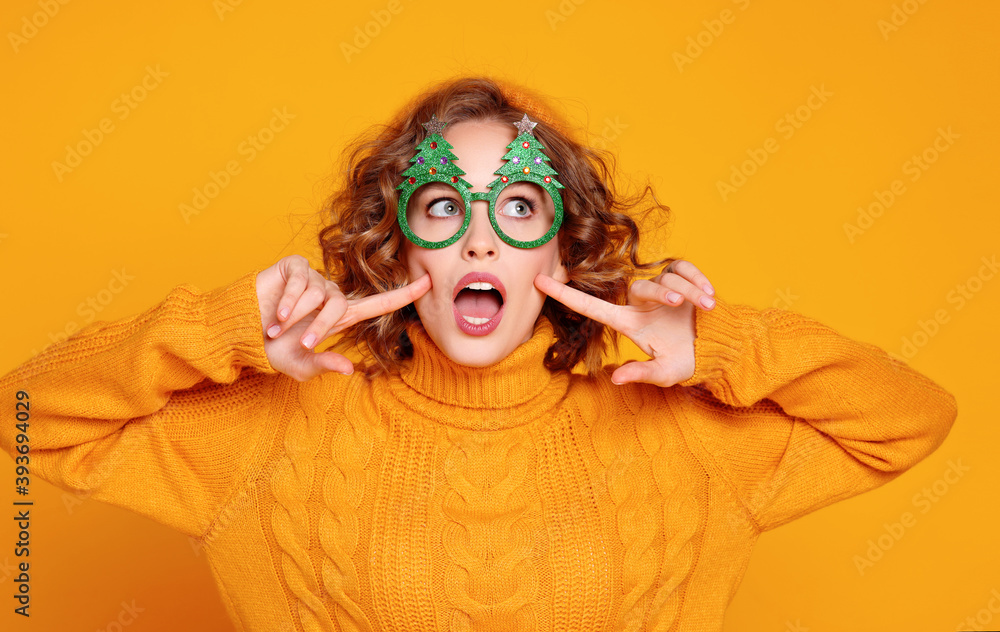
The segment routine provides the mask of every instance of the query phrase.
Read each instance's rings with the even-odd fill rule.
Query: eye
[[[454,217],[462,214],[462,207],[453,200],[446,198],[441,198],[431,202],[428,206],[428,214],[434,217]]]
[[[515,198],[505,202],[501,210],[501,214],[511,217],[518,218],[526,218],[530,217],[535,207],[531,201],[525,198]]]

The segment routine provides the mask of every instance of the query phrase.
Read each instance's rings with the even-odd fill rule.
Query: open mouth
[[[484,324],[494,317],[499,311],[503,303],[502,295],[493,287],[485,283],[474,283],[471,287],[463,288],[454,301],[461,316],[468,322],[472,324]]]
[[[496,276],[485,272],[473,272],[464,276],[456,285],[453,297],[455,309],[464,321],[471,325],[484,325],[494,319],[501,310],[507,297],[504,286]]]

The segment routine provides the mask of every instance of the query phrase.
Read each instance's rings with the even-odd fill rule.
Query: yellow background
[[[1000,550],[996,535],[998,484],[997,321],[1000,281],[982,262],[1000,254],[997,194],[998,4],[994,2],[727,0],[695,3],[558,0],[503,4],[399,0],[393,15],[384,1],[272,3],[246,0],[224,11],[210,1],[161,3],[71,1],[46,20],[41,2],[7,0],[0,10],[8,47],[0,53],[4,89],[0,261],[3,266],[0,371],[9,371],[71,326],[122,318],[146,310],[183,282],[211,289],[291,253],[314,254],[316,212],[345,143],[434,81],[464,73],[483,73],[524,83],[547,94],[597,142],[616,150],[624,179],[649,180],[674,214],[670,224],[648,232],[646,256],[680,256],[695,261],[729,302],[790,308],[899,355],[957,396],[960,414],[955,429],[936,453],[885,487],[842,502],[763,535],[726,619],[725,630],[951,630],[978,614],[981,628],[1000,627],[1000,603],[990,593],[1000,589]],[[7,630],[110,630],[125,601],[144,609],[128,630],[231,630],[205,561],[181,535],[126,511],[91,501],[68,505],[66,493],[34,479],[31,623],[12,614],[13,523],[0,526],[0,628]],[[185,222],[178,208],[235,159],[241,170],[199,214]],[[61,181],[52,166],[107,117],[114,127]],[[239,144],[268,125],[275,107],[295,116],[250,162]],[[855,562],[908,511],[916,520],[862,575]],[[906,190],[851,240],[844,229],[897,180]],[[766,143],[777,150],[725,199],[717,187]],[[2,458],[0,485],[5,504],[13,500],[13,462]],[[151,87],[124,119],[121,98],[144,80]],[[911,163],[937,140],[940,150],[915,181]],[[957,480],[944,472],[958,459],[972,469]],[[800,122],[792,135],[776,123],[788,114]],[[936,502],[913,502],[926,486]],[[123,287],[112,281],[122,271],[133,278]],[[99,313],[77,307],[98,300]],[[959,285],[970,295],[958,303]]]

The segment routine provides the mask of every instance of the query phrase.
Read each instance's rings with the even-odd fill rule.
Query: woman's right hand
[[[328,370],[350,375],[354,369],[352,362],[341,354],[329,351],[317,353],[313,350],[320,342],[358,322],[397,310],[417,299],[432,288],[429,273],[401,288],[354,300],[347,300],[337,285],[310,267],[308,260],[300,255],[289,255],[256,276],[256,287],[267,358],[273,368],[299,381],[305,381]]]

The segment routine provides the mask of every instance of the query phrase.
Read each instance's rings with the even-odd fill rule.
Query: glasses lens
[[[548,191],[534,182],[519,181],[511,183],[501,190],[494,204],[494,211],[498,226],[503,233],[512,239],[523,242],[530,242],[541,238],[552,228],[555,218],[555,206]]]
[[[466,210],[463,198],[452,186],[441,182],[431,182],[418,187],[408,199],[406,217],[411,231],[419,238],[429,242],[439,242],[447,240],[460,231],[464,223]]]

